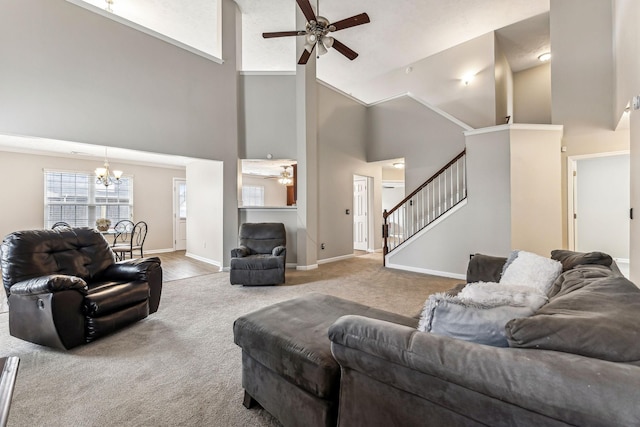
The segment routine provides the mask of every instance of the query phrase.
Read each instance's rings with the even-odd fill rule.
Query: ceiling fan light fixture
[[[324,46],[324,47],[328,49],[332,47],[334,42],[334,38],[330,36],[325,36],[322,38],[322,42]]]
[[[305,43],[304,47],[306,51],[308,51],[310,53],[312,52],[314,45],[315,44]]]
[[[306,40],[307,44],[313,45],[314,44],[317,42],[317,37],[315,34],[311,33],[306,35]]]
[[[318,49],[318,53],[319,55],[323,55],[327,53],[328,52],[326,47],[325,46],[322,42],[319,42],[317,47]]]

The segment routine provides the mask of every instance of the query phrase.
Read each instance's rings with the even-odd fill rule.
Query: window
[[[242,198],[243,206],[264,206],[264,186],[242,186]]]
[[[44,170],[45,212],[44,224],[45,228],[51,228],[53,224],[59,221],[67,222],[71,227],[94,227],[97,218],[106,218],[111,220],[112,226],[121,219],[133,220],[133,177],[123,177],[120,184],[113,184],[108,187],[95,183],[95,177],[92,173]]]
[[[186,187],[186,182],[178,182],[178,187],[179,219],[186,219],[187,214],[187,210]]]

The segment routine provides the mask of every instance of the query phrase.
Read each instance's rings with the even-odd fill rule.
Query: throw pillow
[[[519,285],[532,287],[542,294],[547,295],[553,283],[562,272],[562,264],[558,261],[525,251],[518,251],[517,257],[511,262],[505,270],[500,280],[501,284]]]
[[[530,316],[541,306],[546,302],[546,298],[530,288],[515,286],[505,286],[498,283],[477,282],[466,285],[457,295],[442,293],[433,294],[427,299],[419,322],[418,330],[492,346],[507,347],[508,343],[506,337],[504,325],[510,320],[516,318]]]
[[[562,277],[561,288],[555,297],[531,317],[511,320],[505,326],[510,347],[531,348],[560,351],[617,362],[640,362],[640,327],[638,321],[640,310],[640,290],[634,284],[623,277],[609,272],[607,277],[605,268],[598,265],[587,265],[565,272]]]

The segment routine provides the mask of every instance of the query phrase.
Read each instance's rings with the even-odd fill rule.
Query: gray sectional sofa
[[[330,411],[321,423],[307,416],[305,425],[375,426],[464,426],[477,425],[510,426],[576,425],[587,426],[640,426],[640,290],[621,275],[609,256],[601,253],[584,254],[566,251],[554,251],[551,257],[561,262],[563,271],[549,292],[549,302],[529,317],[510,320],[505,326],[509,347],[495,347],[416,330],[417,320],[407,316],[401,322],[384,319],[379,312],[346,314],[329,323],[328,334],[332,358],[321,360],[325,369],[334,361],[340,372],[335,378],[339,392],[335,397],[338,409]],[[327,324],[325,320],[321,327],[290,331],[286,343],[287,349],[280,354],[282,364],[292,348],[299,355],[308,354],[310,360],[323,351],[323,345],[317,345],[312,352],[305,352],[305,343],[313,339],[324,342],[323,334]],[[506,258],[475,256],[469,266],[467,281],[498,281]],[[277,399],[270,390],[271,382],[265,382],[254,388],[263,396],[273,396],[269,412],[289,413],[280,407],[306,412],[302,401],[291,402]],[[294,384],[298,369],[287,371],[286,366],[273,370],[267,362],[263,369],[271,374],[279,390],[285,384]],[[243,347],[243,357],[251,357],[251,345],[279,345],[270,339],[242,340],[241,325],[235,325],[237,343]],[[251,389],[253,370],[243,371],[243,384]],[[263,331],[262,335],[282,335],[282,331]],[[281,419],[285,426],[299,423]],[[333,399],[325,403],[331,408]]]

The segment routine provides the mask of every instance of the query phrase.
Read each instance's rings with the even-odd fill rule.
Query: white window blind
[[[242,186],[242,198],[243,206],[264,206],[264,186]]]
[[[54,223],[63,221],[74,227],[94,227],[97,218],[106,218],[111,220],[112,226],[121,219],[133,220],[133,177],[122,177],[119,184],[113,184],[108,187],[96,183],[95,175],[85,172],[62,171],[44,170],[45,213],[44,224],[45,228],[51,228]]]

